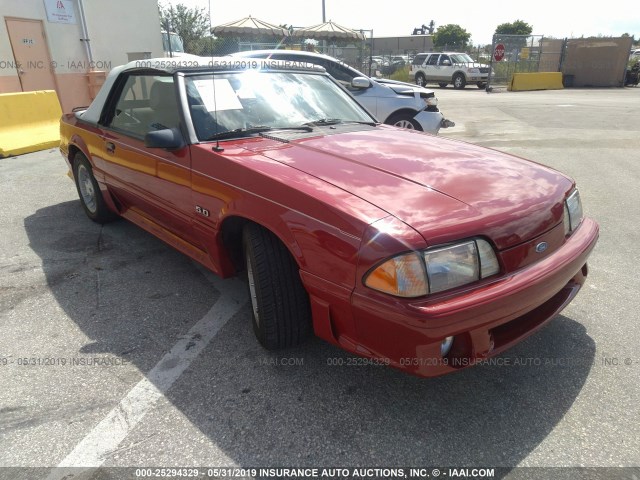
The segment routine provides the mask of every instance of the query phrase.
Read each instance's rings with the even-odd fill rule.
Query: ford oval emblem
[[[535,250],[537,253],[541,253],[545,251],[548,247],[548,246],[547,242],[543,242],[545,241],[538,243],[535,248]]]

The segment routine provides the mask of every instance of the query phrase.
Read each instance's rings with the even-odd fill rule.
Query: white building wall
[[[163,52],[159,14],[157,0],[82,0],[94,63],[89,62],[83,38],[79,0],[71,0],[76,22],[71,24],[48,22],[45,0],[0,0],[0,93],[18,92],[22,89],[15,65],[15,61],[5,21],[7,17],[42,21],[48,48],[54,68],[57,93],[65,112],[74,107],[87,105],[96,94],[101,79],[111,68],[129,62],[128,53],[147,52],[152,57],[163,57]],[[105,73],[95,73],[96,69]]]
[[[163,49],[161,35],[161,30],[157,0],[84,0],[88,31],[91,43],[94,61],[111,61],[113,67],[129,62],[127,52],[150,52],[152,58],[163,57]]]
[[[68,73],[68,59],[75,59],[86,60],[84,48],[79,40],[82,36],[80,24],[48,23],[45,7],[43,0],[0,0],[0,62],[4,61],[4,64],[0,63],[0,67],[10,65],[13,61],[13,53],[5,21],[6,17],[42,20],[47,38],[49,50],[53,61],[57,63],[56,73]],[[17,76],[15,69],[11,68],[0,68],[0,76]],[[79,18],[77,5],[74,5],[76,12],[76,18]]]

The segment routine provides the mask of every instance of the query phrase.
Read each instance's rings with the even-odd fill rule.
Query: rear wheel
[[[458,73],[454,75],[453,80],[453,85],[455,89],[464,89],[466,85],[466,79],[463,73]]]
[[[399,113],[391,116],[385,123],[394,126],[411,130],[416,130],[421,131],[423,130],[419,123],[414,119],[415,113]]]
[[[418,86],[424,87],[426,84],[426,77],[421,73],[417,73],[415,76],[415,81]]]
[[[74,177],[81,204],[87,216],[96,223],[106,223],[116,219],[117,215],[107,208],[98,184],[93,174],[91,165],[87,159],[82,153],[78,152],[74,157]]]
[[[274,234],[255,224],[248,224],[243,230],[243,243],[246,266],[248,288],[252,310],[252,322],[255,335],[264,348],[271,350],[296,346],[311,336],[313,330],[308,295],[301,281],[298,266],[287,249]]]
[[[484,82],[477,82],[477,87],[480,89],[484,89],[486,87],[486,83]]]
[[[445,88],[448,84],[447,82],[439,82],[438,84],[441,88]]]

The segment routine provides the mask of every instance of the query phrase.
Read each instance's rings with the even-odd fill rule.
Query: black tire
[[[447,82],[440,82],[437,84],[441,87],[439,88],[446,88],[448,84]]]
[[[463,73],[458,73],[453,76],[452,81],[453,85],[455,89],[464,89],[466,85],[466,79]]]
[[[102,196],[99,186],[93,174],[91,164],[80,151],[74,156],[73,165],[73,172],[76,186],[81,204],[86,214],[92,221],[102,224],[115,220],[119,217],[107,207]]]
[[[486,87],[486,83],[484,82],[477,82],[477,84],[476,84],[479,89],[484,89]]]
[[[426,78],[423,73],[417,73],[415,76],[415,83],[419,86],[423,87],[426,86],[427,83]]]
[[[386,124],[408,129],[411,130],[423,131],[423,130],[419,123],[413,118],[416,114],[406,113],[398,113],[390,116],[385,122]]]
[[[243,243],[246,266],[248,290],[252,309],[252,322],[255,335],[263,347],[270,350],[292,347],[300,344],[310,337],[313,331],[309,298],[300,278],[298,265],[286,248],[276,236],[267,230],[255,224],[247,224],[243,231]]]

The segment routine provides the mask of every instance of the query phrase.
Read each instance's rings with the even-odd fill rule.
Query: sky
[[[534,2],[514,1],[509,2],[468,0],[446,1],[404,0],[387,1],[371,0],[366,1],[336,0],[325,0],[326,18],[346,27],[357,29],[373,30],[374,37],[410,35],[415,28],[434,20],[436,27],[452,23],[459,25],[472,35],[471,41],[474,45],[491,43],[493,33],[497,25],[521,19],[533,26],[532,34],[556,37],[619,36],[626,32],[640,39],[640,16],[632,3],[627,0],[610,0],[596,8],[587,8],[583,2],[570,2],[558,0],[538,0]],[[218,0],[210,0],[212,26],[240,19],[249,15],[271,23],[305,27],[322,23],[322,0],[241,0],[233,2]],[[209,10],[209,0],[160,0],[163,5],[182,3],[189,7],[203,7]]]

